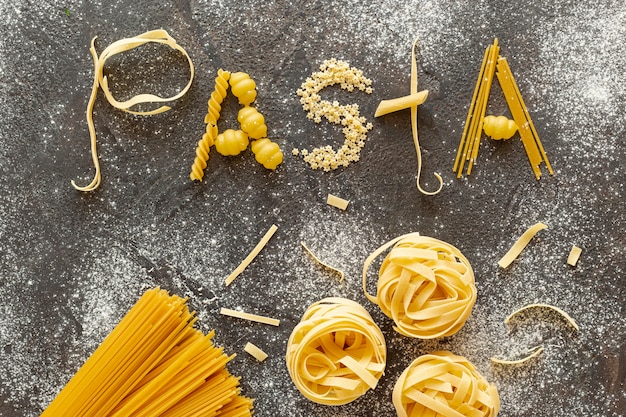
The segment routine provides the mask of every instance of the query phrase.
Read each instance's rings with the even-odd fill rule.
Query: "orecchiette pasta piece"
[[[243,131],[247,133],[250,138],[257,139],[263,138],[267,136],[267,128],[264,117],[260,112],[253,107],[249,106],[242,107],[238,114],[238,120]]]
[[[234,95],[238,98],[240,104],[247,106],[251,104],[256,98],[256,84],[254,80],[252,80],[248,74],[244,72],[237,72],[232,74],[231,73],[230,82],[231,90]]]
[[[518,129],[517,125],[515,121],[511,120],[504,116],[497,116],[489,115],[484,117],[483,128],[485,134],[495,140],[508,139],[512,137]]]
[[[283,161],[283,154],[278,145],[267,138],[262,138],[252,142],[251,149],[255,156],[256,161],[263,165],[265,168],[273,170]]]
[[[215,144],[216,150],[221,154],[227,156],[232,156],[237,155],[247,148],[249,143],[248,136],[246,133],[240,130],[227,129],[223,133],[218,135]]]

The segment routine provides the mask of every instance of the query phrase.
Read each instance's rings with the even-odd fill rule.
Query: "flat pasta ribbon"
[[[366,259],[363,271],[363,289],[368,299],[379,306],[385,315],[394,320],[395,330],[406,336],[424,339],[430,339],[449,336],[459,331],[469,316],[477,296],[473,271],[469,262],[457,248],[443,241],[413,233],[409,233],[398,237],[381,246]],[[376,297],[367,292],[367,271],[371,263],[381,254],[395,244],[380,266]]]
[[[101,182],[101,173],[96,143],[96,134],[93,119],[93,109],[99,87],[101,88],[107,100],[112,106],[125,112],[137,115],[154,115],[170,110],[169,106],[162,106],[150,111],[141,111],[131,110],[131,108],[144,103],[160,103],[173,101],[183,96],[190,89],[194,76],[194,66],[191,59],[185,50],[164,30],[152,30],[134,37],[121,39],[111,44],[98,56],[95,47],[96,36],[91,42],[90,52],[94,61],[94,78],[91,95],[87,107],[86,116],[90,135],[92,160],[95,168],[94,179],[87,186],[79,186],[72,180],[71,182],[75,189],[82,191],[93,191],[98,188]],[[121,102],[115,99],[109,89],[107,77],[103,73],[104,66],[107,59],[118,54],[135,48],[149,42],[165,44],[176,50],[180,51],[188,60],[190,72],[190,78],[186,86],[176,95],[165,98],[152,94],[139,94],[126,101]]]
[[[394,406],[399,417],[435,415],[445,417],[494,417],[498,414],[500,406],[499,394],[496,387],[487,381],[465,357],[455,355],[447,351],[441,351],[419,357],[409,365],[401,375],[395,384],[392,397]]]
[[[306,398],[317,403],[328,405],[339,405],[346,404],[360,397],[369,389],[375,388],[386,366],[386,347],[384,336],[367,311],[356,302],[343,298],[326,298],[310,306],[304,314],[300,322],[294,329],[288,341],[286,359],[287,365],[291,378],[298,389]]]

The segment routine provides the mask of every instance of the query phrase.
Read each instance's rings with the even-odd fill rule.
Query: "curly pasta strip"
[[[256,161],[261,164],[267,169],[274,170],[283,160],[283,154],[279,147],[279,145],[266,138],[262,138],[252,142],[251,149],[255,156]]]
[[[447,351],[441,351],[419,357],[409,365],[401,375],[394,386],[392,398],[398,417],[423,416],[462,417],[466,416],[481,417],[496,417],[500,407],[499,395],[496,387],[487,381],[465,357],[455,355]]]
[[[208,101],[208,111],[204,121],[207,124],[205,133],[202,138],[198,143],[196,150],[196,156],[192,165],[189,179],[202,181],[204,174],[204,170],[208,163],[210,147],[214,144],[218,134],[217,122],[220,116],[221,108],[221,104],[226,96],[228,87],[228,81],[230,77],[230,72],[219,69],[218,75],[215,79],[215,87]]]
[[[307,398],[317,403],[328,405],[339,405],[346,404],[360,397],[369,389],[375,388],[385,368],[386,360],[386,346],[383,334],[373,321],[368,312],[356,302],[342,298],[326,298],[314,304],[307,309],[298,325],[294,328],[288,342],[286,360],[290,375],[298,390]]]
[[[245,106],[249,106],[256,98],[256,84],[254,80],[252,80],[248,74],[244,72],[236,72],[231,75],[230,80],[230,84],[232,93],[238,98],[240,104]]]
[[[393,319],[395,323],[395,330],[406,336],[424,339],[432,339],[453,335],[462,327],[470,314],[477,296],[473,271],[469,262],[459,250],[446,242],[414,233],[410,233],[396,238],[380,247],[366,259],[363,271],[363,289],[368,299],[379,306],[385,315]],[[395,245],[385,258],[380,268],[377,286],[377,296],[370,295],[367,291],[367,271],[372,261],[393,245]]]

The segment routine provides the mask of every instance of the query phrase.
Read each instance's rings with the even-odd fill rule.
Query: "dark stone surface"
[[[626,214],[624,49],[626,6],[620,1],[524,1],[511,4],[490,0],[471,5],[466,2],[312,2],[130,1],[61,3],[10,0],[0,4],[0,320],[0,416],[37,416],[145,290],[157,285],[189,298],[203,330],[216,329],[216,342],[237,356],[228,368],[242,379],[243,394],[255,398],[256,416],[394,415],[390,392],[401,371],[418,355],[445,348],[468,357],[501,392],[501,416],[626,415],[624,355]],[[479,296],[472,315],[462,331],[444,340],[427,342],[400,337],[383,314],[362,295],[361,270],[365,257],[385,241],[413,230],[452,243],[468,257],[475,271]],[[388,368],[378,387],[347,406],[329,408],[308,402],[293,386],[284,363],[287,338],[308,305],[328,295],[349,297],[367,307],[388,340]],[[89,183],[92,173],[85,113],[94,68],[87,48],[95,35],[99,52],[113,41],[158,28],[166,29],[192,57],[197,73],[191,90],[166,113],[150,117],[128,115],[111,107],[101,92],[93,109],[104,181],[97,191],[85,194],[74,191],[69,182]],[[484,49],[497,35],[556,173],[535,181],[518,137],[500,144],[483,138],[478,163],[471,177],[457,180],[451,170]],[[273,173],[257,164],[249,150],[236,157],[222,157],[213,149],[203,184],[190,183],[188,175],[217,68],[248,72],[258,83],[257,107],[265,116],[271,138],[281,145],[286,161]],[[313,171],[290,151],[343,142],[337,126],[309,122],[294,92],[322,61],[333,57],[346,60],[373,80],[374,94],[323,91],[343,103],[359,103],[361,114],[374,124],[359,162],[333,172]],[[114,95],[123,99],[142,92],[170,95],[186,82],[186,60],[163,47],[146,46],[110,60],[107,67]],[[408,110],[373,119],[378,101],[408,94],[410,46],[416,36],[421,42],[418,59],[420,89],[430,90],[429,100],[418,109],[425,189],[436,187],[432,171],[441,172],[446,186],[438,196],[422,196],[415,187],[416,162]],[[509,332],[502,320],[515,309],[532,302],[552,303],[568,312],[582,328],[575,334],[556,316],[541,311],[526,318]],[[496,263],[523,231],[538,220],[548,224],[510,268],[501,271]],[[228,289],[222,283],[273,223],[280,229],[262,253]],[[491,365],[489,359],[539,344],[547,346],[541,357],[523,366],[510,368]],[[237,308],[282,319],[279,329],[219,316],[220,307]],[[343,284],[310,260],[299,245],[302,241],[323,258],[347,271]],[[225,102],[220,128],[235,127],[238,105],[232,97]],[[509,113],[498,86],[493,86],[488,111],[494,114]],[[258,364],[242,350],[248,340],[268,351],[269,360]],[[346,213],[325,205],[328,192],[352,201]],[[564,263],[572,243],[584,248],[580,263],[575,269]]]

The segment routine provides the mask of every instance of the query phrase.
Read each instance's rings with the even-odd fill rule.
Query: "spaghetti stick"
[[[252,314],[230,309],[225,308],[221,308],[220,314],[228,316],[247,320],[256,322],[275,326],[279,326],[280,320],[259,315]]]
[[[502,269],[506,268],[518,257],[521,252],[528,244],[534,235],[539,231],[548,227],[544,224],[540,222],[534,225],[527,230],[522,235],[514,244],[509,250],[500,260],[498,264]]]
[[[266,245],[278,228],[274,225],[272,225],[252,251],[249,254],[242,262],[225,280],[225,284],[228,286],[237,278],[254,259]]]

